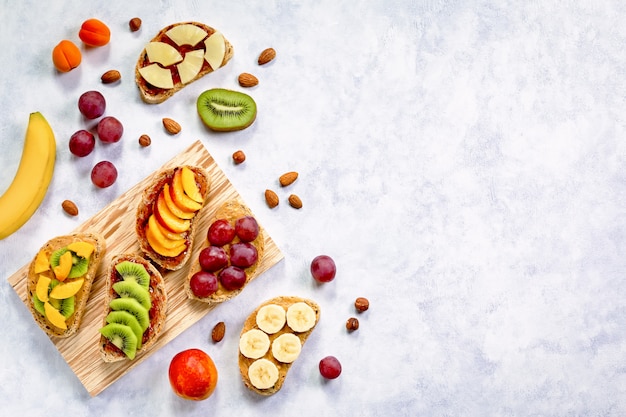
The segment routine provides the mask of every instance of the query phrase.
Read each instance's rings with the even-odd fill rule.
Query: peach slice
[[[185,239],[185,233],[175,233],[171,231],[165,227],[158,221],[157,217],[154,214],[149,217],[154,217],[154,221],[149,218],[149,224],[152,220],[153,229],[158,228],[158,232],[164,236],[168,239],[176,241],[177,240],[181,240]]]
[[[89,258],[95,249],[93,245],[87,242],[79,241],[73,242],[66,247],[71,251],[75,253],[79,256],[85,258]]]
[[[73,263],[72,256],[72,252],[68,251],[59,257],[59,265],[53,268],[54,273],[56,278],[60,281],[64,281],[69,274]]]
[[[190,228],[191,224],[190,220],[186,219],[181,219],[175,216],[168,208],[165,202],[162,192],[157,199],[156,203],[154,207],[154,214],[157,219],[161,224],[163,226],[169,230],[175,233],[182,233],[186,231]]]
[[[154,241],[155,239],[158,243],[158,245],[163,247],[167,249],[171,249],[180,246],[185,243],[184,240],[180,239],[174,240],[167,237],[162,233],[155,216],[150,216],[146,230],[147,234],[149,229]]]
[[[64,316],[47,301],[44,304],[44,310],[46,317],[54,326],[64,330],[68,328],[67,327]]]
[[[197,183],[195,177],[195,173],[188,167],[184,166],[181,171],[182,188],[187,195],[192,199],[198,203],[203,204],[204,200],[201,194]]]
[[[53,288],[49,295],[50,298],[59,299],[65,299],[70,297],[76,294],[82,287],[84,282],[83,278],[62,284],[60,284]]]
[[[172,182],[171,193],[172,199],[182,210],[187,211],[197,211],[202,208],[202,204],[194,200],[187,195],[186,195],[183,187],[182,176],[182,170],[178,169],[175,173]]]
[[[40,301],[45,302],[49,300],[48,290],[51,282],[50,278],[40,274],[38,281],[36,285],[36,293],[37,297]]]
[[[165,184],[161,192],[165,200],[165,202],[169,210],[176,216],[182,219],[192,219],[195,215],[196,211],[185,211],[180,208],[172,199],[169,184]]]
[[[43,251],[42,251],[37,254],[35,261],[34,269],[34,273],[38,274],[42,272],[48,271],[50,267],[48,258],[45,252]]]
[[[154,251],[163,256],[169,257],[173,257],[177,256],[181,253],[186,249],[186,245],[185,241],[181,241],[180,245],[173,248],[166,248],[162,246],[162,245],[155,236],[154,233],[150,227],[146,227],[146,238],[148,242]]]

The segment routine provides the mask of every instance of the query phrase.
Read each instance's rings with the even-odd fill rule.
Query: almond
[[[279,179],[280,185],[283,187],[287,186],[293,183],[298,177],[298,173],[294,171],[292,172],[288,172],[280,176]]]
[[[167,132],[173,135],[177,134],[181,131],[181,127],[177,122],[172,119],[168,118],[163,118],[162,121],[164,127]]]
[[[292,194],[288,197],[288,201],[290,205],[294,208],[298,209],[302,208],[303,205],[301,200],[297,195],[293,194]]]
[[[136,17],[134,18],[132,18],[129,22],[129,27],[132,32],[135,32],[140,29],[142,22],[142,21],[140,18]]]
[[[268,63],[273,60],[276,56],[276,51],[272,48],[268,48],[264,50],[263,50],[259,56],[258,59],[258,64],[260,65],[264,65]]]
[[[265,197],[267,204],[270,208],[272,208],[276,207],[279,203],[279,199],[277,195],[274,191],[267,189],[265,192]]]
[[[101,77],[101,79],[102,83],[107,84],[113,83],[118,81],[121,79],[121,75],[119,71],[115,70],[109,70],[104,73]]]
[[[233,153],[232,157],[235,164],[240,164],[244,162],[246,158],[245,153],[241,150],[237,150],[237,151]]]
[[[151,142],[151,138],[148,135],[144,134],[140,136],[139,141],[140,146],[145,147],[150,146]]]
[[[79,212],[77,207],[75,203],[73,201],[69,200],[64,200],[62,203],[62,207],[63,209],[68,215],[73,216],[77,216]]]
[[[222,321],[216,324],[213,329],[212,332],[211,336],[214,343],[220,342],[224,337],[226,328],[225,323]]]
[[[238,81],[241,87],[247,88],[252,87],[258,85],[258,80],[254,75],[247,73],[241,73],[238,78]]]

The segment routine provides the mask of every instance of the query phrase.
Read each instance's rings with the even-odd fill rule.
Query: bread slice
[[[143,265],[150,276],[150,293],[152,306],[150,310],[150,325],[144,333],[141,347],[137,350],[135,358],[149,350],[158,339],[164,328],[167,310],[167,297],[164,280],[160,273],[148,260],[137,254],[122,254],[114,257],[111,262],[107,270],[106,276],[106,289],[104,305],[104,315],[103,326],[106,325],[106,317],[111,310],[109,304],[112,299],[118,297],[117,293],[113,290],[113,284],[120,279],[115,267],[118,264],[124,261],[131,261]],[[127,359],[127,356],[107,339],[101,335],[99,349],[103,361],[108,362],[114,362]]]
[[[306,332],[293,332],[286,323],[281,330],[276,333],[268,335],[270,340],[270,346],[276,338],[286,333],[292,333],[299,337],[302,347],[319,322],[320,314],[320,306],[315,302],[311,300],[295,296],[278,296],[262,303],[251,313],[245,321],[241,333],[241,335],[252,329],[260,329],[256,323],[256,316],[259,310],[264,306],[270,304],[275,304],[282,307],[286,310],[292,305],[299,302],[303,302],[307,304],[314,310],[316,317],[316,321],[314,326]],[[269,396],[274,394],[280,390],[283,385],[288,372],[294,362],[288,363],[282,363],[273,358],[271,346],[267,353],[263,357],[258,359],[266,359],[274,363],[278,367],[279,375],[277,382],[272,387],[265,389],[257,389],[251,382],[248,373],[250,365],[257,360],[248,358],[240,352],[238,362],[241,376],[246,387],[260,395]]]
[[[205,59],[200,72],[184,85],[180,80],[176,64],[166,67],[172,72],[173,78],[173,88],[166,89],[157,87],[149,84],[138,71],[145,66],[150,64],[147,53],[144,47],[138,59],[135,70],[135,80],[139,90],[142,100],[149,104],[157,104],[165,101],[186,86],[219,68],[212,68]],[[207,33],[207,38],[219,31],[209,26],[200,22],[190,21],[175,23],[167,26],[158,32],[151,42],[163,42],[173,46],[178,50],[189,51],[190,47],[186,45],[181,48],[166,35],[167,31],[177,26],[190,24],[202,29]],[[233,56],[234,52],[232,44],[224,37],[225,49],[225,53],[220,68],[228,63]],[[204,49],[204,40],[200,40],[191,50]],[[183,57],[186,52],[182,52]]]
[[[106,251],[106,241],[101,235],[94,233],[78,233],[74,234],[55,237],[43,245],[29,266],[27,280],[28,306],[37,324],[50,336],[65,338],[75,333],[80,327],[86,304],[90,295],[93,281]],[[43,315],[35,309],[34,300],[37,283],[41,274],[52,279],[56,277],[51,269],[40,273],[35,272],[37,260],[39,256],[45,257],[49,264],[50,255],[55,251],[65,247],[74,242],[86,242],[94,245],[94,250],[89,259],[88,270],[84,275],[75,279],[84,278],[84,282],[81,288],[74,296],[74,313],[66,321],[67,329],[60,329],[55,326]],[[63,282],[69,282],[73,280],[68,278]]]
[[[248,283],[256,276],[257,270],[263,256],[265,247],[265,232],[259,223],[259,233],[256,239],[251,242],[257,250],[258,258],[256,264],[244,269],[247,277],[246,282],[242,288],[235,290],[228,290],[220,284],[218,290],[210,296],[205,298],[201,298],[194,295],[190,287],[190,281],[192,276],[201,269],[198,259],[194,259],[189,269],[185,283],[185,291],[189,299],[193,299],[199,301],[209,304],[218,304],[231,299],[240,294]],[[231,200],[224,203],[216,212],[209,224],[219,219],[227,219],[233,226],[237,219],[247,216],[253,216],[251,210],[241,202],[237,200]],[[198,253],[211,245],[206,237],[200,247]],[[223,246],[227,253],[230,246],[230,244]],[[236,236],[232,243],[240,241]]]
[[[138,206],[136,216],[136,232],[141,250],[153,261],[160,267],[167,270],[177,270],[183,267],[191,255],[194,241],[194,232],[197,222],[198,215],[204,208],[201,209],[191,221],[191,226],[187,231],[183,233],[186,244],[186,249],[178,255],[173,257],[161,255],[154,250],[148,241],[146,234],[146,227],[150,217],[154,212],[154,206],[159,195],[165,184],[171,182],[177,169],[182,169],[182,165],[174,168],[163,170],[156,174],[152,182],[144,191]],[[194,172],[196,181],[205,204],[208,198],[210,186],[210,179],[204,168],[193,166],[185,165]]]

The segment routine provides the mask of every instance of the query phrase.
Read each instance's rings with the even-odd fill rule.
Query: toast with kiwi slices
[[[250,209],[239,200],[235,199],[227,201],[218,208],[210,222],[205,238],[201,245],[197,257],[191,261],[185,284],[185,291],[188,298],[210,304],[218,304],[231,299],[240,294],[248,283],[256,276],[258,267],[263,257],[265,249],[265,232],[256,220]]]
[[[157,340],[164,327],[167,309],[167,296],[162,275],[149,261],[137,254],[123,254],[113,257],[106,274],[105,312],[102,326],[99,330],[100,338],[99,352],[104,362],[114,362],[124,360],[131,360],[149,350]]]
[[[161,268],[167,270],[178,270],[187,262],[191,254],[194,241],[194,231],[196,226],[198,214],[204,207],[209,195],[210,181],[208,174],[203,168],[189,165],[184,165],[160,171],[143,192],[137,208],[136,217],[136,232],[140,247],[145,255]]]
[[[268,300],[260,304],[248,317],[245,321],[240,335],[238,364],[244,384],[252,391],[265,396],[273,395],[281,389],[284,383],[288,372],[294,362],[299,356],[304,344],[315,328],[320,318],[320,306],[312,300],[294,296],[280,296]]]
[[[157,104],[163,102],[188,85],[195,81],[227,64],[233,56],[234,48],[221,32],[203,23],[192,21],[171,24],[161,29],[143,49],[137,61],[135,71],[135,78],[142,100],[149,104]]]
[[[87,301],[91,292],[92,284],[104,255],[106,251],[106,241],[101,235],[94,233],[77,233],[73,234],[55,237],[44,244],[29,265],[27,291],[29,299],[27,304],[37,324],[50,336],[65,338],[77,332],[81,324]]]

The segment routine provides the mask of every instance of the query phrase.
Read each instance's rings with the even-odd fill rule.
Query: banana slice
[[[241,353],[248,358],[255,359],[262,357],[269,350],[270,344],[269,335],[258,329],[251,329],[240,336],[239,347]]]
[[[316,323],[316,313],[309,305],[303,302],[298,302],[293,304],[287,309],[286,316],[287,325],[295,332],[305,332],[312,328]]]
[[[300,338],[292,333],[284,333],[275,339],[272,344],[272,356],[279,361],[285,363],[290,363],[296,360],[300,354],[302,346]]]
[[[279,378],[279,372],[277,366],[267,359],[258,359],[249,366],[248,373],[248,377],[252,385],[258,389],[267,389],[273,387]]]
[[[269,304],[260,308],[256,316],[256,323],[259,328],[268,334],[272,334],[276,333],[282,329],[286,321],[286,313],[284,308],[275,304]]]

